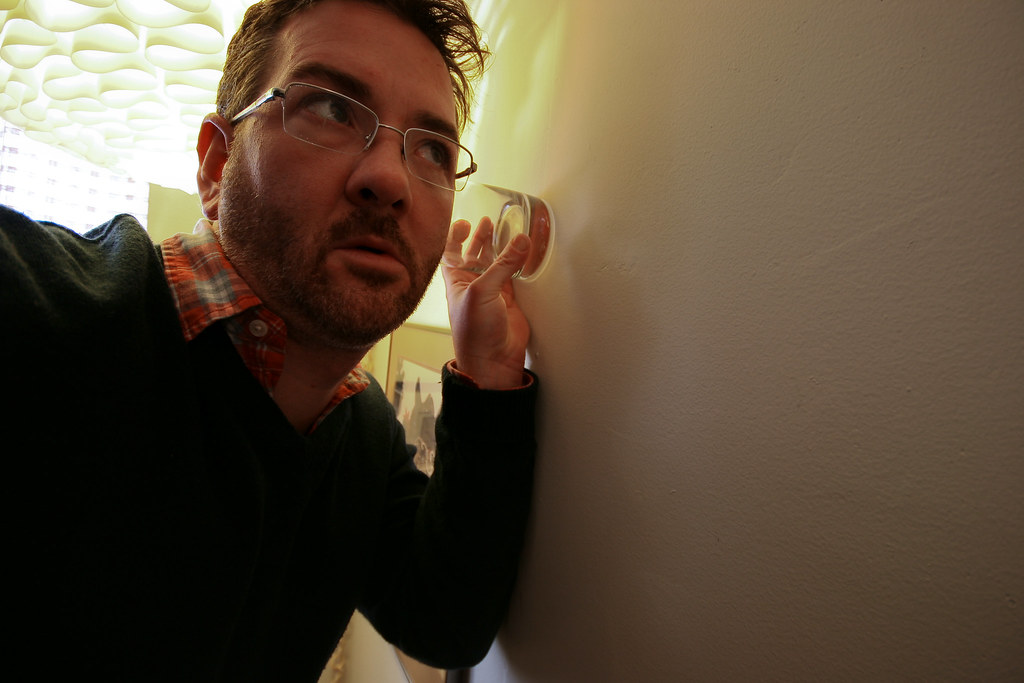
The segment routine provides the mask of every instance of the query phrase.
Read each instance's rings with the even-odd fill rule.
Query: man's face
[[[403,322],[419,303],[443,252],[454,195],[411,176],[403,163],[400,134],[382,127],[369,150],[355,156],[323,149],[291,137],[282,128],[281,99],[266,104],[237,125],[222,178],[219,213],[221,242],[229,259],[261,299],[287,323],[290,337],[304,343],[347,349],[367,348]],[[272,67],[267,87],[282,87],[297,81],[322,86],[353,97],[375,111],[381,122],[399,128],[422,127],[453,135],[456,109],[449,74],[440,54],[420,31],[384,10],[353,0],[327,0],[289,19],[278,38],[279,58]],[[453,130],[437,129],[441,122]]]

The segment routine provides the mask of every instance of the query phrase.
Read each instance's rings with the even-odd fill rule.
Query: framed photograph
[[[455,356],[450,330],[408,323],[393,332],[391,336],[385,392],[395,409],[397,417],[405,429],[407,442],[417,448],[415,460],[417,467],[429,475],[433,473],[433,463],[436,446],[434,427],[441,404],[441,372],[444,365]]]

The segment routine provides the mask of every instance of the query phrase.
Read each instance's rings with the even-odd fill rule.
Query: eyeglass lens
[[[290,135],[313,145],[350,154],[357,154],[365,150],[378,128],[378,120],[374,112],[355,100],[314,86],[294,83],[286,87],[284,101],[284,129]],[[466,177],[456,178],[472,164],[467,150],[448,138],[436,133],[422,129],[413,128],[406,131],[403,148],[406,166],[413,175],[429,183],[448,189],[461,189],[466,183]]]

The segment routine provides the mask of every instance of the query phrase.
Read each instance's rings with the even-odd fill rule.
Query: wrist
[[[449,370],[461,380],[476,388],[486,390],[508,390],[525,388],[532,384],[532,376],[522,368],[495,365],[485,368],[475,367],[470,363],[468,367],[453,359],[448,365]]]

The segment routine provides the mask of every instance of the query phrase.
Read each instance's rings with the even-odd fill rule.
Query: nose
[[[411,181],[403,156],[404,133],[390,126],[380,125],[371,145],[357,157],[352,171],[346,185],[346,192],[353,203],[360,206],[390,207],[394,210],[407,211],[410,198]]]

